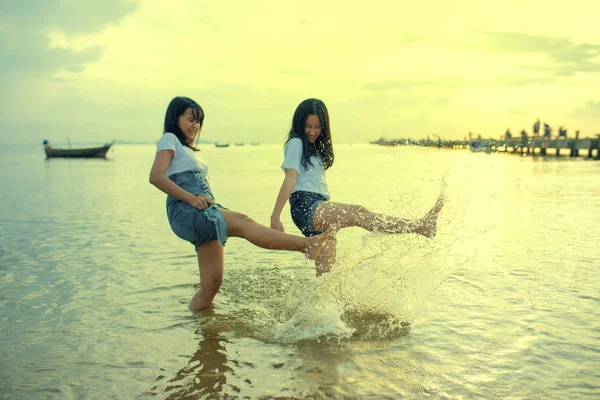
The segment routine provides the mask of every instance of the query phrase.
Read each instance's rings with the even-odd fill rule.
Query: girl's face
[[[320,121],[318,115],[312,114],[307,117],[305,122],[304,129],[307,139],[310,143],[314,143],[317,140],[321,133],[323,128]]]
[[[195,117],[191,107],[190,107],[179,117],[178,124],[179,127],[183,133],[188,139],[190,141],[194,140],[201,126],[201,122]]]

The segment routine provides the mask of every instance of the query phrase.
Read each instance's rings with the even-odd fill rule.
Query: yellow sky
[[[330,110],[334,142],[364,142],[384,136],[389,138],[439,136],[443,138],[464,138],[469,132],[497,138],[509,127],[515,134],[539,118],[557,130],[561,124],[571,131],[580,130],[583,136],[600,133],[600,25],[596,22],[600,8],[595,1],[574,1],[557,6],[545,1],[505,1],[497,3],[474,1],[424,1],[420,2],[372,1],[356,6],[338,1],[271,2],[207,1],[169,2],[154,0],[133,2],[118,0],[91,2],[29,0],[26,5],[15,5],[0,18],[0,47],[4,60],[0,67],[6,86],[2,99],[0,140],[15,141],[14,133],[22,129],[27,140],[36,143],[44,138],[61,140],[67,135],[74,141],[127,140],[153,142],[160,136],[165,109],[173,95],[186,95],[200,102],[207,114],[202,138],[213,141],[283,142],[296,105],[309,96],[323,99]],[[40,131],[39,137],[31,135],[31,128]]]

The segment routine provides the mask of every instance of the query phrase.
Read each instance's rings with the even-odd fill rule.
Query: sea
[[[224,282],[212,308],[193,314],[186,305],[200,284],[194,246],[174,236],[166,218],[165,195],[147,181],[156,145],[115,143],[105,159],[46,159],[41,145],[0,147],[0,399],[598,399],[600,393],[600,161],[562,157],[538,157],[409,146],[387,147],[365,143],[335,145],[335,163],[326,173],[333,201],[366,206],[370,211],[408,219],[421,218],[442,192],[446,198],[435,238],[367,232],[359,228],[345,228],[337,234],[338,258],[331,272],[317,279],[313,263],[297,252],[264,250],[240,238],[230,238],[225,247]],[[267,226],[284,175],[280,167],[283,157],[282,143],[220,147],[202,143],[199,155],[208,163],[210,184],[218,202]],[[286,232],[299,235],[285,206],[282,219]]]

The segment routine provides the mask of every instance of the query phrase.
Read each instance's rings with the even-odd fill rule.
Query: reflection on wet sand
[[[352,348],[361,342],[399,339],[410,333],[410,325],[406,317],[375,309],[348,307],[338,317],[334,309],[332,316],[338,318],[355,333],[344,337],[328,334],[304,339],[305,333],[314,331],[314,323],[319,321],[320,312],[310,312],[315,307],[282,307],[288,303],[279,301],[264,308],[261,312],[241,307],[228,310],[224,314],[216,313],[213,309],[197,314],[194,321],[195,335],[198,339],[197,348],[186,357],[184,366],[171,370],[170,377],[159,376],[160,384],[152,389],[154,395],[165,394],[167,399],[241,397],[252,398],[268,396],[277,392],[279,398],[360,398],[359,388],[366,389],[357,381],[364,371],[360,370],[349,360],[358,355],[352,353]],[[227,295],[259,297],[264,286],[245,287],[241,294],[228,288]],[[376,369],[380,359],[375,358],[370,365]],[[287,335],[278,335],[282,325]],[[288,289],[288,293],[297,294],[294,290]],[[293,310],[289,316],[286,310]]]
[[[161,375],[156,379],[165,382],[152,388],[153,397],[166,393],[166,400],[241,397],[252,398],[256,395],[265,396],[272,392],[288,392],[290,396],[276,396],[280,399],[315,398],[357,398],[356,393],[341,393],[342,387],[339,374],[340,367],[346,360],[345,347],[336,340],[328,342],[304,341],[287,347],[281,355],[285,362],[269,362],[271,373],[267,375],[256,371],[255,360],[250,359],[246,361],[240,360],[232,334],[237,337],[240,322],[223,321],[223,315],[219,321],[213,316],[207,318],[203,316],[195,333],[200,337],[197,350],[187,361],[186,365],[177,370],[172,378],[166,378]],[[260,389],[254,386],[254,380],[261,381]],[[238,383],[246,383],[246,387],[240,387]],[[238,359],[232,359],[231,354],[236,354]],[[247,375],[241,378],[240,373]],[[246,331],[248,327],[240,327]]]
[[[228,375],[235,375],[234,370],[228,363],[238,364],[236,360],[228,360],[227,345],[231,342],[223,334],[232,329],[226,325],[219,323],[212,318],[205,315],[201,317],[200,323],[195,333],[200,339],[197,350],[189,359],[186,365],[179,369],[172,378],[168,379],[164,385],[164,391],[168,393],[166,399],[213,398],[224,392],[235,392],[239,393],[240,389],[226,383]],[[158,387],[153,387],[153,391],[156,395]]]
[[[295,346],[296,353],[293,357],[298,359],[299,364],[290,373],[295,381],[293,385],[297,388],[294,392],[293,398],[328,399],[352,399],[360,397],[352,389],[352,385],[345,385],[343,381],[340,377],[340,369],[346,368],[345,363],[347,363],[346,347],[334,340],[330,342],[303,341]]]

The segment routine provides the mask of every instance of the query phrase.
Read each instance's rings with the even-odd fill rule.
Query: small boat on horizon
[[[43,140],[44,148],[47,158],[105,158],[110,148],[114,144],[114,140],[110,143],[99,147],[85,148],[71,149],[73,148],[65,149],[55,149],[50,146],[48,140]]]
[[[231,144],[229,143],[225,143],[223,144],[219,143],[215,143],[215,147],[221,148],[225,148],[229,146]]]
[[[482,141],[472,141],[469,146],[469,148],[471,152],[484,152],[488,154],[492,153],[496,153],[498,150],[496,146],[494,146],[491,140],[480,142]]]

